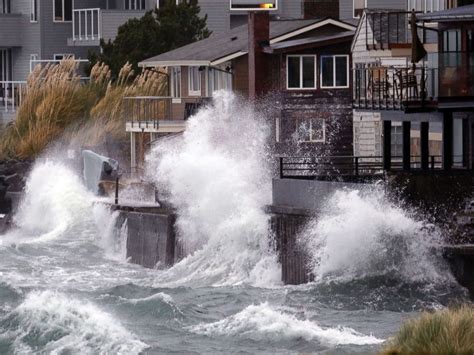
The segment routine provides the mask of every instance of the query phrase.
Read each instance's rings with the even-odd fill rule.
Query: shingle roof
[[[438,22],[447,21],[457,21],[474,20],[474,5],[468,5],[446,10],[439,11],[425,14],[420,14],[416,16],[418,20]]]
[[[247,53],[248,49],[248,25],[243,25],[226,32],[213,35],[206,39],[199,41],[190,44],[145,60],[140,63],[140,66],[163,66],[167,63],[174,62],[203,62],[200,64],[210,63],[238,52]],[[327,21],[323,19],[314,19],[310,20],[279,20],[270,22],[270,39],[274,39],[310,26]],[[343,26],[352,26],[332,19],[330,21],[339,23]]]

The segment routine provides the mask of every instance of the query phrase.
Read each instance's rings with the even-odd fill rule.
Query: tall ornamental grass
[[[445,355],[456,354],[474,354],[474,308],[470,305],[466,305],[456,308],[448,309],[432,313],[424,313],[420,318],[409,321],[403,325],[396,336],[387,344],[382,353],[386,355],[393,354],[441,354]]]
[[[109,66],[99,62],[92,68],[90,80],[84,82],[78,74],[78,64],[69,58],[58,64],[38,65],[28,77],[21,105],[18,109],[15,121],[3,129],[0,135],[0,158],[15,158],[26,159],[35,158],[50,144],[60,138],[70,143],[85,146],[101,145],[107,136],[115,140],[122,140],[126,137],[122,101],[123,96],[163,96],[166,86],[166,77],[155,70],[145,70],[136,76],[128,63],[123,67],[117,80],[112,82]]]

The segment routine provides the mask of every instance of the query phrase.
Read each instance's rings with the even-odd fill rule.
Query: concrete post
[[[421,166],[422,170],[428,170],[429,166],[429,122],[421,122],[420,133],[421,158]]]
[[[411,151],[410,147],[411,143],[411,122],[409,121],[405,121],[402,123],[403,131],[403,170],[407,171],[410,170],[411,166]]]
[[[383,164],[384,170],[388,170],[387,171],[391,170],[391,121],[383,121]]]

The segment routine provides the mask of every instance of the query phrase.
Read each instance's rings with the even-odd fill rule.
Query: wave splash
[[[223,320],[208,324],[199,324],[188,329],[192,332],[209,336],[226,336],[233,337],[237,336],[254,340],[296,340],[302,338],[308,341],[316,340],[327,345],[364,345],[379,344],[385,341],[370,335],[365,335],[347,327],[323,328],[314,322],[307,320],[302,320],[298,319],[293,315],[279,311],[273,308],[267,303],[257,305],[253,305],[249,306],[242,311]]]
[[[53,291],[32,291],[20,305],[3,319],[0,319],[0,339],[10,339],[16,351],[29,353],[41,350],[41,352],[66,353],[74,352],[87,353],[113,353],[136,354],[147,348],[146,344],[137,339],[135,335],[126,330],[117,320],[91,303],[77,300],[69,297],[65,294]]]
[[[388,201],[383,191],[374,188],[369,191],[342,190],[335,193],[325,206],[323,215],[311,221],[300,235],[300,240],[305,248],[309,251],[311,267],[317,281],[337,280],[346,281],[370,277],[384,276],[399,279],[408,283],[417,282],[437,283],[451,279],[441,258],[442,234],[434,225],[416,219],[403,209]]]
[[[263,207],[270,202],[271,192],[269,168],[266,163],[267,151],[266,146],[269,129],[267,123],[245,103],[231,93],[223,91],[215,94],[213,104],[203,109],[190,119],[183,136],[158,144],[147,158],[149,175],[154,179],[161,193],[178,210],[177,234],[190,255],[158,278],[159,283],[178,284],[234,285],[245,283],[264,285],[278,283],[280,278],[275,255],[269,244],[269,223]]]

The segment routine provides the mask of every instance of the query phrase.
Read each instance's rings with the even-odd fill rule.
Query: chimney
[[[260,96],[266,93],[268,78],[268,66],[263,49],[264,47],[269,45],[270,33],[270,16],[268,11],[260,11],[256,12],[249,12],[248,19],[248,67],[249,99],[253,101]]]

